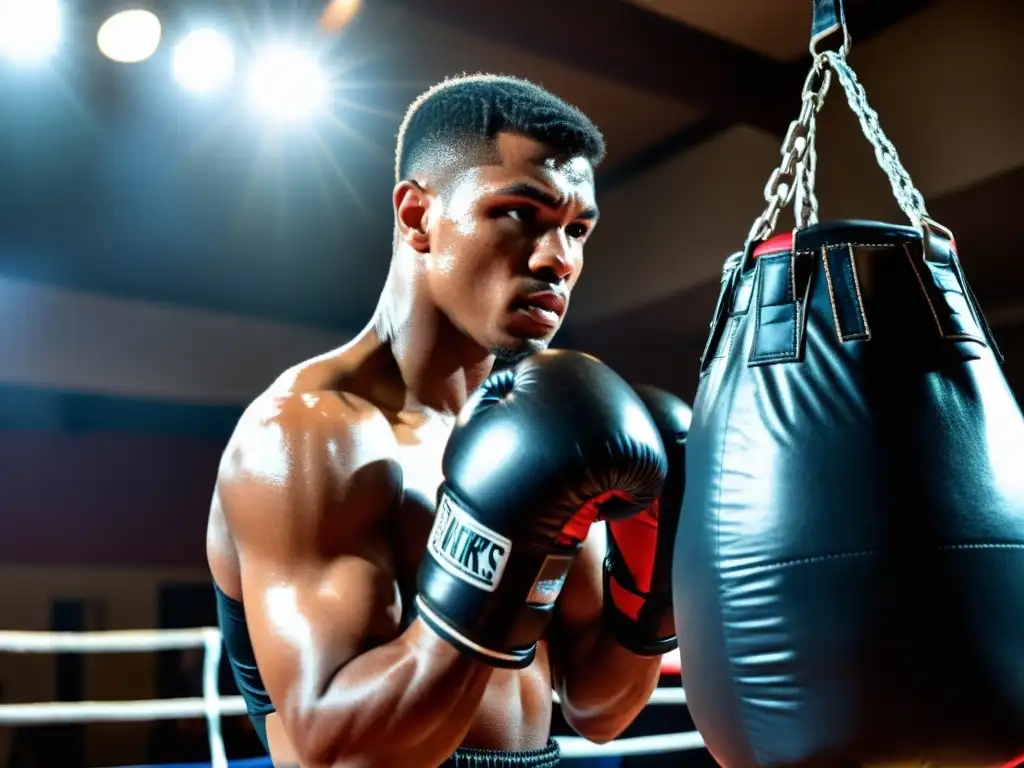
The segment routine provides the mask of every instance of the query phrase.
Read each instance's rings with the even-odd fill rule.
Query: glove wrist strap
[[[656,656],[673,651],[679,646],[676,633],[666,636],[659,636],[665,618],[671,615],[673,609],[670,602],[653,599],[651,595],[643,595],[622,585],[606,567],[604,571],[604,621],[612,630],[617,642],[632,653],[641,656]]]
[[[536,643],[526,649],[511,651],[500,651],[485,647],[467,637],[459,629],[448,622],[428,606],[421,596],[417,595],[415,605],[418,617],[435,633],[462,653],[495,667],[511,669],[521,669],[530,665],[535,657]]]

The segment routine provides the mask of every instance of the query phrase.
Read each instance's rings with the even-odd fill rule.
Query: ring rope
[[[211,711],[216,718],[246,715],[245,700],[240,696],[226,696],[208,700],[204,697],[159,699],[148,701],[90,701],[0,704],[0,725],[31,725],[113,721],[138,722],[153,720],[208,717]],[[680,688],[667,688],[654,691],[647,705],[686,705],[685,692]],[[552,699],[559,704],[556,694]]]
[[[218,675],[222,650],[222,640],[219,628],[207,627],[181,630],[144,630],[81,632],[46,632],[0,631],[0,652],[17,653],[113,653],[162,651],[201,647],[205,650],[203,670],[203,696],[199,698],[162,699],[147,701],[95,701],[7,704],[0,705],[0,725],[21,725],[94,722],[136,722],[188,718],[204,718],[207,722],[212,768],[226,768],[228,762],[221,734],[221,717],[246,715],[245,701],[241,696],[219,696]],[[698,732],[691,732],[619,739],[605,744],[596,744],[580,737],[555,737],[565,758],[653,754],[703,748],[704,743]],[[687,703],[683,688],[658,688],[652,694],[648,705],[678,705]],[[679,674],[679,656],[678,651],[665,655],[662,660],[662,674]],[[553,692],[553,700],[558,704],[558,697]]]
[[[207,628],[204,632],[204,644],[205,648],[202,684],[204,710],[211,753],[211,768],[228,768],[228,761],[222,735],[219,687],[218,681],[223,643],[219,629]]]
[[[187,648],[206,648],[211,636],[215,636],[219,644],[220,632],[215,626],[194,629],[160,630],[132,630],[73,632],[20,631],[0,630],[0,652],[15,653],[56,653],[60,652],[113,653],[177,650]],[[678,674],[680,670],[680,655],[677,649],[662,656],[662,674]]]
[[[100,653],[150,652],[206,647],[208,632],[214,632],[220,638],[219,629],[212,627],[195,629],[173,630],[143,630],[66,632],[0,631],[0,652],[15,653],[50,653],[67,652]]]

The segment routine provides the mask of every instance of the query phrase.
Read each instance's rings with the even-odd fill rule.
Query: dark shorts
[[[552,768],[560,763],[560,752],[557,742],[551,739],[545,748],[530,751],[512,752],[460,748],[438,768]],[[269,755],[269,748],[266,732],[266,714],[249,715],[258,736]],[[300,768],[297,766],[279,766],[276,768]]]
[[[530,751],[514,752],[468,749],[460,748],[442,764],[441,768],[552,768],[560,763],[560,753],[558,745],[554,740],[550,740],[545,748]]]

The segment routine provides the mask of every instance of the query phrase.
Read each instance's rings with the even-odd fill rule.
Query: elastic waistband
[[[439,768],[553,768],[560,763],[560,751],[557,742],[551,739],[546,747],[529,751],[498,751],[460,748]]]

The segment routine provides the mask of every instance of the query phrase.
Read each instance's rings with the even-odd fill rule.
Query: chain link
[[[767,207],[755,221],[748,236],[748,240],[767,238],[775,228],[780,212],[792,201],[798,184],[800,188],[798,199],[801,206],[811,206],[816,214],[817,204],[813,189],[813,166],[808,163],[808,154],[811,163],[816,164],[816,154],[812,146],[816,115],[822,106],[831,82],[831,72],[824,57],[819,57],[806,78],[802,91],[802,105],[799,117],[790,124],[780,151],[782,162],[772,173],[764,190],[764,197]]]
[[[923,196],[916,188],[899,158],[897,151],[882,129],[876,112],[868,103],[865,90],[846,60],[843,51],[825,51],[818,54],[803,86],[800,116],[790,124],[781,149],[782,162],[773,172],[764,190],[764,196],[767,206],[754,223],[748,235],[748,241],[764,240],[775,230],[780,212],[795,198],[795,217],[797,226],[801,228],[818,223],[818,203],[815,192],[816,164],[816,116],[820,112],[834,72],[844,91],[851,109],[857,117],[864,135],[872,145],[878,163],[887,176],[898,205],[917,227],[928,215]]]
[[[817,164],[816,143],[816,119],[812,116],[808,129],[806,154],[798,168],[798,182],[796,188],[794,207],[797,228],[804,228],[818,223],[818,202],[815,191],[816,168]]]
[[[878,163],[887,176],[898,204],[915,225],[920,225],[921,218],[928,216],[923,197],[916,188],[900,160],[896,150],[882,129],[876,112],[868,103],[866,93],[856,75],[843,56],[833,51],[827,51],[822,54],[827,60],[829,68],[835,72],[846,94],[849,105],[859,120],[864,135],[873,146]]]

